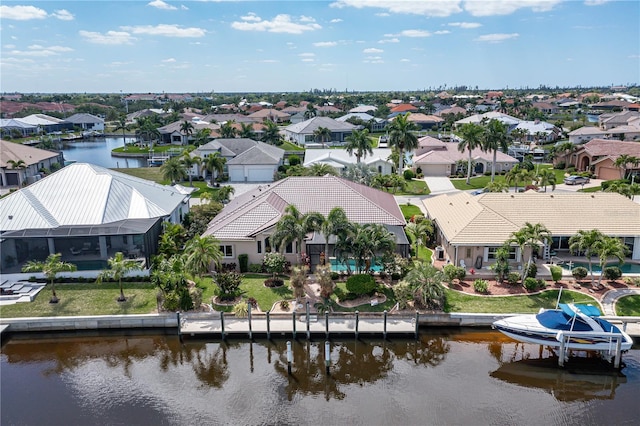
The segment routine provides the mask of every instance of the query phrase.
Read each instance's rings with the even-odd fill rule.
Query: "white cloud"
[[[479,1],[467,0],[464,4],[464,9],[473,16],[486,16],[507,15],[511,14],[520,9],[530,9],[534,12],[546,12],[552,10],[556,5],[560,4],[563,0],[507,0]]]
[[[370,56],[366,58],[366,59],[374,61],[376,60],[380,60],[383,58],[380,56]]]
[[[189,8],[187,6],[183,5],[181,5],[181,10],[189,10]]]
[[[60,46],[50,46],[46,47],[41,45],[31,45],[25,50],[14,50],[9,52],[10,55],[32,57],[43,57],[56,56],[61,53],[74,51],[73,49],[68,47]]]
[[[401,62],[410,62],[410,59],[409,59],[404,58],[399,61]]]
[[[449,26],[458,27],[464,29],[471,29],[478,28],[482,26],[482,24],[473,22],[453,22],[448,24]]]
[[[387,17],[391,16],[390,14],[385,12],[380,12],[382,13],[376,13],[375,16],[382,17]]]
[[[370,7],[384,10],[388,13],[409,14],[439,17],[445,17],[454,13],[458,13],[462,11],[459,5],[461,0],[433,1],[391,1],[369,0],[338,0],[330,4],[330,7],[340,8],[353,7],[359,9]]]
[[[252,12],[251,12],[246,15],[241,17],[240,19],[244,21],[253,22],[257,22],[261,21],[261,18],[254,13]]]
[[[231,24],[231,27],[237,30],[246,31],[264,31],[276,33],[303,34],[306,31],[314,31],[322,28],[313,18],[302,16],[298,22],[293,21],[290,15],[284,14],[277,15],[273,20],[263,20],[254,14],[253,13],[250,23],[246,19],[242,22],[236,21]]]
[[[11,44],[4,45],[4,48],[9,49],[15,49],[16,47],[17,46],[12,44]]]
[[[337,45],[339,43],[331,41],[330,41],[328,42],[317,42],[312,44],[316,47],[332,47]]]
[[[155,0],[150,2],[146,5],[151,6],[159,9],[166,10],[176,10],[177,8],[161,0]]]
[[[399,41],[399,39],[397,38],[389,38],[385,39],[382,39],[377,42],[383,44],[388,43],[398,43]]]
[[[399,34],[400,36],[416,38],[424,37],[428,37],[431,36],[431,33],[427,31],[421,30],[404,30]]]
[[[172,63],[176,62],[176,59],[174,58],[170,58],[162,60],[163,63]]]
[[[72,14],[68,11],[64,9],[60,9],[62,10],[57,10],[51,15],[59,20],[68,21],[74,20],[74,15]]]
[[[597,6],[602,5],[611,1],[612,0],[585,0],[584,4],[587,6]]]
[[[382,53],[384,52],[384,50],[375,48],[368,48],[363,50],[363,53],[369,54]]]
[[[304,58],[300,60],[303,62],[313,62],[316,60],[312,58]]]
[[[122,31],[109,31],[103,34],[96,32],[91,32],[82,30],[78,33],[83,37],[89,42],[97,44],[112,45],[132,44],[135,39],[130,33]]]
[[[0,6],[0,15],[3,19],[18,20],[44,19],[47,17],[47,13],[45,10],[32,6],[4,6]]]
[[[503,33],[495,33],[493,34],[488,34],[477,37],[474,41],[494,43],[498,43],[503,41],[517,38],[520,35],[517,33],[513,33],[509,34]]]
[[[440,31],[435,31],[434,34],[437,35],[441,35],[450,34],[451,32],[447,30],[438,30]]]
[[[134,34],[158,35],[167,37],[190,38],[202,37],[206,34],[206,30],[196,27],[182,28],[177,25],[160,24],[155,26],[145,25],[147,26],[124,26],[120,28],[125,31],[129,31]]]
[[[304,57],[315,57],[315,53],[301,53],[297,56]]]
[[[343,20],[338,18],[334,19],[332,19],[331,18],[330,23],[336,23],[343,22]]]
[[[266,59],[259,61],[262,63],[276,63],[280,62],[279,60],[271,59]]]

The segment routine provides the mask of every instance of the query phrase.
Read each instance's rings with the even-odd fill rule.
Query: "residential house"
[[[332,144],[345,142],[345,139],[358,127],[346,122],[341,122],[328,117],[315,117],[305,121],[287,126],[283,131],[285,139],[293,142],[299,145],[303,146],[319,142],[314,132],[321,127],[328,128],[331,132],[331,138],[328,142]]]
[[[91,132],[104,133],[104,119],[91,114],[85,113],[77,113],[63,120],[73,124],[74,128],[79,128],[84,131]]]
[[[596,127],[590,126],[584,126],[579,128],[568,133],[569,138],[569,142],[570,142],[576,145],[585,143],[593,139],[599,138],[601,139],[605,138],[607,132],[604,131]]]
[[[283,165],[284,150],[272,145],[246,138],[234,138],[230,139],[216,139],[191,151],[193,157],[198,156],[204,163],[207,157],[216,152],[227,160],[223,171],[228,175],[230,182],[272,182],[275,174],[279,166]],[[207,179],[209,174],[202,164],[199,168],[195,164],[189,172],[192,175],[201,175]]]
[[[640,116],[640,112],[634,111],[622,111],[624,112],[602,114],[598,117],[598,121],[599,127],[603,130],[609,130],[620,126],[624,126],[629,124],[629,122],[638,119]]]
[[[599,179],[610,180],[622,178],[622,169],[614,165],[618,157],[623,154],[640,158],[640,143],[636,142],[614,140],[594,139],[579,147],[569,156],[567,164],[575,166],[577,170],[584,171],[591,170]],[[565,160],[561,156],[558,161]],[[636,170],[640,170],[636,165]]]
[[[38,126],[30,124],[24,122],[19,119],[6,119],[2,118],[4,119],[0,119],[0,132],[1,136],[6,137],[21,137],[34,136],[38,134],[39,130]]]
[[[547,102],[532,102],[532,107],[538,110],[543,113],[548,114],[556,114],[559,112],[559,108],[555,105],[551,103]]]
[[[395,236],[397,247],[396,251],[405,257],[409,255],[409,242],[404,232],[405,220],[392,194],[378,190],[333,176],[321,177],[290,177],[239,195],[229,202],[224,208],[209,224],[203,236],[213,236],[220,241],[225,263],[238,263],[239,254],[247,254],[249,264],[261,264],[265,253],[276,249],[271,245],[270,237],[288,205],[294,205],[301,213],[318,212],[326,217],[334,207],[341,207],[350,221],[362,224],[376,223],[382,225]],[[310,255],[312,270],[320,261],[320,255],[325,251],[325,237],[320,233],[310,233],[300,248],[292,244],[285,248],[283,253],[291,263],[298,263],[301,252]],[[329,251],[326,258],[330,259],[335,256],[335,240],[332,236],[329,240]]]
[[[290,120],[290,115],[284,112],[274,109],[269,108],[265,108],[248,115],[251,120],[258,122],[263,122],[269,120],[275,123],[279,123]]]
[[[521,121],[516,125],[515,129],[522,129],[526,134],[526,140],[531,143],[547,143],[552,142],[558,139],[561,133],[561,130],[553,124],[538,120],[533,121]]]
[[[455,122],[455,126],[458,128],[467,123],[481,124],[481,123],[489,121],[493,119],[499,120],[507,126],[510,133],[522,120],[497,111],[492,111],[481,114],[475,114],[471,116],[462,119]]]
[[[334,168],[339,173],[343,172],[348,166],[357,163],[357,159],[354,153],[350,155],[346,150],[326,149],[314,149],[305,151],[304,162],[304,166],[309,167],[314,164],[327,164]],[[388,159],[392,154],[392,149],[374,148],[372,155],[367,154],[361,158],[361,162],[372,168],[378,173],[386,175],[394,173],[395,164]]]
[[[468,161],[468,151],[460,152],[457,143],[445,142],[429,136],[425,136],[418,140],[418,147],[414,150],[413,159],[413,165],[416,169],[420,168],[423,174],[427,176],[451,176],[459,171],[466,172],[466,167],[462,167],[460,163]],[[475,148],[472,152],[473,169],[474,173],[482,174],[491,170],[493,159],[493,152],[484,152],[479,148]],[[496,172],[509,171],[514,165],[518,164],[518,160],[498,150],[496,160]]]
[[[380,118],[375,117],[367,113],[349,113],[340,117],[336,118],[337,121],[343,122],[347,122],[351,119],[354,118],[362,121],[366,127],[371,126],[371,131],[376,132],[383,131],[387,124],[387,120]]]
[[[420,130],[436,129],[440,128],[441,124],[446,120],[438,116],[434,115],[429,115],[421,113],[412,113],[408,115],[407,120],[414,123]]]
[[[157,129],[161,136],[160,143],[178,145],[187,145],[189,140],[198,130],[206,128],[210,129],[213,134],[220,129],[220,125],[216,123],[210,123],[201,119],[191,120],[190,122],[193,126],[191,135],[184,133],[182,127],[185,121],[186,120],[180,120],[161,127]]]
[[[37,133],[44,133],[46,134],[63,131],[73,130],[73,124],[61,119],[44,114],[32,114],[25,117],[14,119],[31,126],[35,126],[38,130]]]
[[[41,178],[40,170],[44,169],[51,170],[64,165],[64,160],[61,152],[54,152],[4,140],[0,140],[0,187],[15,186],[21,186],[23,182],[30,183],[35,182]],[[18,162],[23,160],[25,168],[13,168],[12,162]]]
[[[192,189],[179,186],[166,186],[90,164],[76,163],[65,167],[27,187],[14,192],[0,200],[0,272],[7,273],[19,272],[27,261],[42,261],[51,254],[61,253],[63,261],[73,263],[81,270],[98,270],[106,268],[106,261],[118,252],[122,252],[128,257],[138,259],[148,266],[151,256],[157,253],[159,236],[162,230],[162,222],[180,223],[189,210],[189,200]]]
[[[541,244],[535,251],[540,259],[548,259],[553,255],[569,254],[569,238],[581,230],[597,229],[607,236],[622,238],[630,250],[630,260],[640,260],[640,205],[619,194],[602,192],[594,193],[556,193],[542,193],[529,191],[522,193],[490,193],[474,196],[467,192],[450,193],[427,198],[423,200],[429,218],[433,220],[436,231],[436,242],[443,248],[442,257],[458,266],[464,263],[467,268],[488,269],[495,261],[495,253],[512,235],[528,223],[544,225],[552,234],[552,244]],[[511,245],[510,260],[514,265],[527,261],[530,248],[524,254],[519,248]]]
[[[357,105],[359,106],[353,108],[349,110],[349,113],[374,113],[379,109],[375,106],[371,105]]]

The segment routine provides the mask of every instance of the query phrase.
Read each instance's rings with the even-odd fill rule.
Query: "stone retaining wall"
[[[0,325],[9,325],[7,332],[61,331],[88,330],[125,329],[162,328],[177,328],[178,324],[177,316],[174,314],[148,314],[146,315],[82,316],[68,317],[48,317],[38,318],[34,317],[24,318],[6,318],[0,319]]]

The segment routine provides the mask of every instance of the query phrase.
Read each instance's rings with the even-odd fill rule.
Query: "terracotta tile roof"
[[[59,153],[24,145],[17,143],[1,140],[0,141],[0,168],[10,168],[8,162],[22,160],[28,166],[39,163],[47,159],[58,157]]]
[[[592,140],[583,145],[577,152],[581,152],[582,150],[593,157],[606,156],[610,156],[615,159],[622,154],[639,157],[640,155],[640,143],[636,142],[632,142],[615,140],[593,139]]]
[[[407,112],[418,111],[418,109],[416,106],[409,104],[401,104],[391,108],[390,112],[392,113],[401,112]]]

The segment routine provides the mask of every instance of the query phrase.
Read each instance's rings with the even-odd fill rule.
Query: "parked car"
[[[582,185],[590,182],[590,179],[587,177],[586,177],[574,175],[567,177],[564,179],[564,183],[568,185],[577,185],[575,184]]]
[[[477,189],[471,192],[472,195],[481,195],[481,194],[489,192],[490,191],[486,188],[482,188],[484,189]]]

